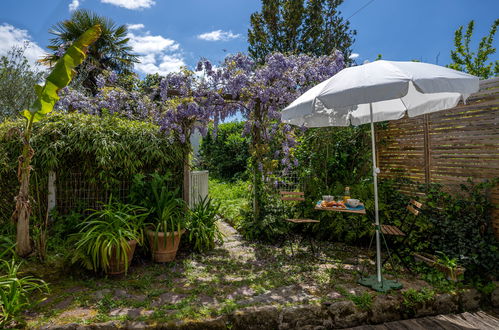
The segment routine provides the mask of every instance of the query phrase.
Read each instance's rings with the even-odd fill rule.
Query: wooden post
[[[426,185],[430,184],[431,182],[430,169],[430,151],[429,130],[429,117],[428,113],[423,115],[424,121],[424,161],[425,181]]]
[[[52,211],[56,206],[56,187],[55,183],[56,179],[56,173],[53,171],[49,171],[48,176],[48,201],[47,208],[48,212]]]

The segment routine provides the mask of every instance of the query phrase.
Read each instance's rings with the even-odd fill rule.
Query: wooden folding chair
[[[318,223],[321,221],[312,219],[304,218],[305,209],[304,202],[305,200],[303,191],[301,192],[279,191],[281,201],[293,201],[302,202],[301,213],[301,218],[295,218],[283,219],[289,223],[298,224],[314,223]],[[306,235],[308,236],[310,245],[313,253],[315,254],[315,250],[311,235]],[[305,239],[304,235],[302,235],[302,239],[300,240],[299,245]],[[294,254],[292,244],[291,245],[292,256]]]
[[[413,230],[415,228],[417,217],[421,212],[423,204],[415,200],[411,199],[406,208],[408,211],[402,220],[400,225],[404,225],[408,222],[407,219],[410,215],[413,218],[408,227],[406,232],[402,231],[399,227],[392,225],[383,224],[380,226],[380,230],[383,236],[393,237],[392,242],[393,247],[392,252],[393,254],[398,256],[406,268],[410,270],[410,268],[404,260],[400,254],[400,251],[410,234]],[[384,259],[382,264],[384,265],[387,261],[390,256],[388,253],[388,256]],[[398,236],[399,240],[396,239]]]

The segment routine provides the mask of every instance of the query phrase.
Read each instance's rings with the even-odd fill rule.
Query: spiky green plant
[[[207,196],[202,199],[190,210],[188,219],[189,240],[193,245],[193,247],[196,251],[201,252],[213,249],[216,241],[223,241],[223,236],[216,223],[218,214],[220,207],[219,203],[215,203]]]
[[[110,263],[114,254],[118,262],[124,264],[126,273],[128,269],[128,258],[130,251],[129,241],[135,240],[139,246],[143,243],[143,232],[144,220],[148,215],[147,210],[142,207],[114,202],[111,199],[108,204],[104,204],[102,210],[92,210],[93,213],[80,225],[81,230],[73,236],[77,239],[75,256],[73,258],[73,263],[80,262],[87,268],[96,271],[101,269],[107,272],[110,268]]]
[[[175,243],[174,237],[176,232],[179,232],[185,228],[185,219],[184,215],[185,205],[182,199],[178,198],[179,194],[178,189],[174,191],[169,191],[166,186],[161,186],[158,182],[153,180],[151,183],[151,187],[153,195],[153,207],[151,210],[153,214],[152,222],[148,224],[154,231],[154,244],[157,248],[159,233],[164,233],[166,237],[170,234],[173,247]],[[166,238],[163,242],[165,249],[166,247],[167,241]]]
[[[22,311],[37,301],[31,301],[30,298],[34,291],[44,292],[48,292],[48,286],[43,280],[30,276],[19,276],[21,275],[19,270],[22,262],[17,262],[13,257],[10,261],[2,260],[0,268],[0,327],[2,328],[10,326],[14,322],[18,322]]]

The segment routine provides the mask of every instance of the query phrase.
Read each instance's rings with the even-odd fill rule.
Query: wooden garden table
[[[314,207],[315,210],[330,211],[336,212],[340,212],[365,215],[366,211],[365,207],[363,203],[359,203],[359,205],[363,206],[364,208],[360,210],[354,210],[346,208],[330,207],[323,207],[318,204]],[[361,226],[361,222],[362,218],[358,218],[357,224],[353,225],[354,221],[352,221],[352,226],[355,233],[356,239],[357,240],[358,240],[359,234],[359,229]]]

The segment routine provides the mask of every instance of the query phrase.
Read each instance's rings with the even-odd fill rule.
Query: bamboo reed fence
[[[471,95],[466,103],[451,109],[426,115],[389,122],[387,128],[378,130],[377,134],[378,146],[377,159],[381,170],[380,177],[385,178],[403,177],[419,183],[440,183],[452,190],[471,178],[476,182],[499,177],[499,77],[481,81],[479,92]],[[497,185],[490,193],[490,199],[495,206],[492,212],[492,226],[499,240],[499,189]]]

